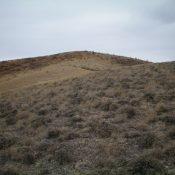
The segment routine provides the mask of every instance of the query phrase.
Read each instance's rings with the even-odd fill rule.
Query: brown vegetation
[[[118,69],[108,70],[94,71],[90,74],[62,81],[49,82],[13,90],[7,89],[0,94],[0,174],[13,174],[17,175],[22,174],[39,174],[98,175],[170,175],[175,173],[175,120],[174,116],[175,112],[175,63],[149,64],[136,64],[131,60],[128,67],[120,65]],[[100,55],[95,53],[89,53],[93,55]],[[104,55],[101,59],[105,59]]]

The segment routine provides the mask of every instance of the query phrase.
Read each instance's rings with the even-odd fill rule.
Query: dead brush
[[[89,123],[90,131],[91,131],[98,137],[103,138],[107,138],[111,136],[113,129],[112,125],[110,123],[103,121],[102,122],[96,121],[91,121],[93,122]]]

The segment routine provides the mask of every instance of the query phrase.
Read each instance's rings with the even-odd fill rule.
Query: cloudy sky
[[[120,55],[129,56],[156,62],[175,60],[175,0],[148,0],[144,1],[138,0],[0,0],[0,60],[28,57],[53,54],[66,51],[85,50],[95,51]]]

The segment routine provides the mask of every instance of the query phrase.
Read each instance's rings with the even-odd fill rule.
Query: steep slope
[[[118,64],[111,68],[108,63],[99,71],[95,71],[96,69],[100,70],[101,65],[96,67],[87,66],[83,66],[83,70],[92,72],[75,78],[71,78],[63,80],[57,79],[51,80],[40,84],[34,83],[28,87],[18,88],[12,91],[8,89],[0,92],[0,165],[1,169],[0,173],[13,174],[32,174],[95,175],[138,175],[153,175],[158,174],[160,175],[173,174],[175,165],[175,105],[175,62],[170,63],[156,64],[151,63],[143,64],[134,63]]]

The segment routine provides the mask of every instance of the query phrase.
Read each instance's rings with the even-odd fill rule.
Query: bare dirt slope
[[[1,87],[0,100],[0,174],[5,175],[34,175],[101,175],[173,175],[175,171],[175,82],[175,62],[157,64],[149,63],[131,59],[99,54],[100,53],[75,52],[77,60],[69,53],[67,54],[72,58],[68,61],[68,55],[63,62],[56,58],[53,59],[54,64],[43,60],[44,64],[34,63],[38,64],[32,72],[29,65],[23,73],[19,62],[17,70],[6,63],[6,69],[3,70],[2,83],[3,78],[10,77],[15,72],[17,82],[17,78],[32,77],[19,82],[20,86],[17,84],[14,89],[7,85],[3,87],[3,82],[0,86]],[[24,60],[25,64],[30,64]],[[84,53],[87,57],[85,60]]]

